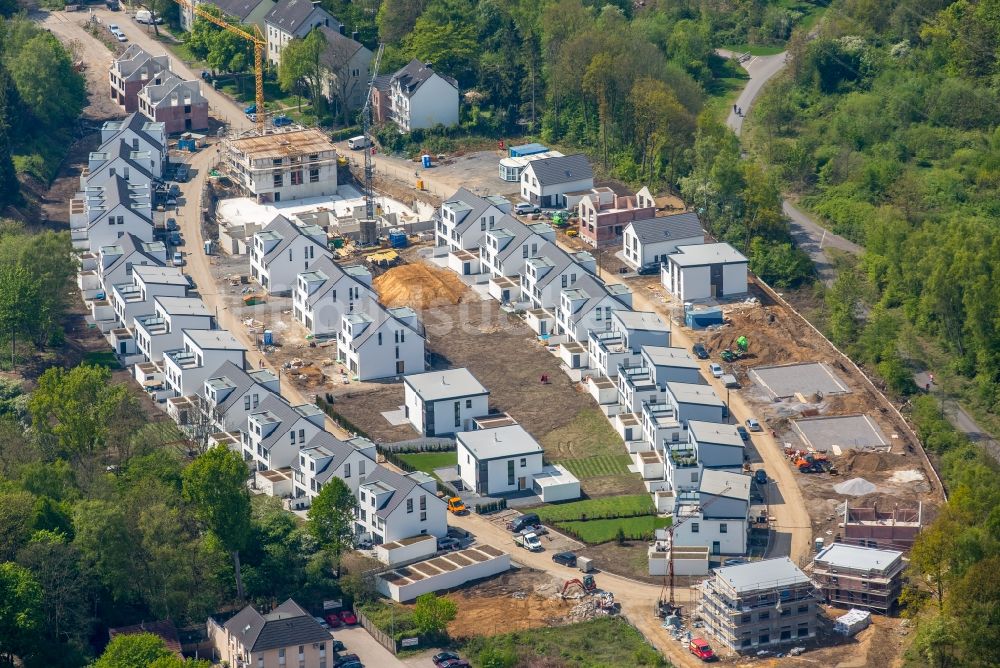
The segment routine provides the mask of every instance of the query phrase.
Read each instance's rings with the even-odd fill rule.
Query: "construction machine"
[[[747,354],[749,347],[749,341],[745,336],[741,335],[736,339],[736,351],[728,348],[722,351],[720,355],[723,361],[730,363],[743,357]]]
[[[237,35],[248,41],[253,45],[254,51],[255,100],[253,119],[255,123],[258,134],[263,135],[266,121],[263,81],[263,58],[267,43],[266,38],[256,24],[248,26],[233,25],[191,0],[174,0],[185,10],[189,11],[194,15],[201,17],[227,31]]]
[[[816,453],[805,453],[797,458],[793,463],[799,471],[803,473],[820,473],[826,471],[830,464],[827,455]]]
[[[561,598],[567,598],[567,593],[577,587],[581,589],[584,595],[594,593],[597,589],[595,578],[591,575],[584,575],[582,579],[574,578],[565,581],[561,594]]]

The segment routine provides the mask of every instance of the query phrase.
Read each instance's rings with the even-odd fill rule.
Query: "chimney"
[[[359,32],[355,30],[356,31],[352,31],[352,40],[356,41],[357,42],[358,41],[359,33]]]
[[[340,24],[339,27],[339,32],[341,35],[345,35],[345,26],[342,24]]]

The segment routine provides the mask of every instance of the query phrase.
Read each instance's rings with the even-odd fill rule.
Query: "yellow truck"
[[[463,500],[459,497],[450,497],[447,501],[447,510],[456,515],[463,515],[469,512]]]

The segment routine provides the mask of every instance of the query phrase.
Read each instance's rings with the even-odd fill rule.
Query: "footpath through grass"
[[[502,635],[472,638],[459,648],[463,654],[469,656],[474,666],[513,666],[517,665],[572,666],[579,668],[633,667],[640,668],[664,668],[670,665],[658,651],[651,647],[636,629],[620,618],[603,617],[584,622],[551,628],[539,628]]]

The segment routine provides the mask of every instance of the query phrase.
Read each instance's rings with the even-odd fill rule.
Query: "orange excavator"
[[[799,471],[803,473],[820,473],[826,471],[829,465],[829,459],[825,454],[817,453],[804,453],[794,460],[794,464]]]
[[[575,578],[565,581],[561,594],[561,598],[566,599],[568,592],[576,588],[580,588],[584,594],[589,594],[594,593],[597,589],[596,581],[592,575],[584,575],[582,580]]]

